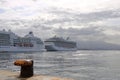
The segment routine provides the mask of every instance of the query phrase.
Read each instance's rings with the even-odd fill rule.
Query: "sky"
[[[33,31],[34,35],[44,40],[51,37],[55,35],[65,38],[69,36],[71,40],[75,40],[78,44],[78,48],[83,49],[120,49],[120,0],[0,0],[0,30],[4,29],[8,30],[10,29],[15,33],[20,36],[22,36],[26,35],[29,31]]]

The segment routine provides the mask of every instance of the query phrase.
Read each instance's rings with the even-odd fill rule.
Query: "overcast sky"
[[[33,31],[35,35],[43,39],[43,40],[52,36],[57,35],[66,38],[67,36],[71,37],[71,40],[76,40],[79,44],[78,46],[81,48],[92,48],[99,48],[120,49],[120,0],[0,0],[0,30],[5,29],[10,29],[17,34],[23,36],[29,32],[29,31]]]

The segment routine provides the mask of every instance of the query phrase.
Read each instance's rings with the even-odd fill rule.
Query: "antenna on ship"
[[[29,34],[33,34],[32,30],[31,32],[30,30]]]

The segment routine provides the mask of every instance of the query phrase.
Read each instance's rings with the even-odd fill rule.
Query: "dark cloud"
[[[99,21],[104,20],[115,18],[116,18],[120,17],[119,11],[120,11],[119,9],[115,10],[109,10],[97,12],[88,13],[86,14],[81,14],[77,16],[80,17],[78,16],[82,17],[82,20],[86,22],[89,21],[87,22],[92,21],[96,21],[101,20]]]
[[[70,37],[71,40],[80,41],[88,41],[89,43],[90,40],[94,41],[99,40],[104,41],[105,36],[106,37],[105,33],[104,35],[102,31],[103,31],[101,28],[97,27],[91,27],[93,28],[89,27],[80,29],[78,28],[67,28],[69,29],[61,28],[61,27],[57,29],[54,29],[54,33],[58,36],[66,38],[66,37]]]
[[[48,12],[54,15],[59,17],[51,20],[46,21],[45,24],[52,24],[50,25],[57,24],[63,24],[67,22],[70,24],[72,23],[75,24],[84,24],[87,23],[85,24],[92,22],[100,21],[105,20],[116,18],[119,18],[120,16],[120,12],[119,14],[120,10],[120,9],[114,10],[99,11],[98,12],[84,13],[76,12],[72,10],[66,10],[53,8],[51,11]]]
[[[89,27],[78,29],[80,28],[71,28],[65,29],[61,27],[59,28],[54,30],[56,34],[60,35],[63,34],[74,36],[82,36],[80,35],[84,36],[95,35],[102,35],[103,34],[102,31],[104,31],[102,28],[98,27]]]
[[[43,30],[48,30],[52,29],[48,26],[44,24],[42,24],[40,20],[0,20],[0,22],[1,26],[0,24],[1,28],[3,26],[4,29],[7,25],[8,27],[7,28],[11,26],[16,27],[14,26],[18,27],[16,26],[21,26],[21,28],[26,28],[24,27],[31,28],[41,28]]]

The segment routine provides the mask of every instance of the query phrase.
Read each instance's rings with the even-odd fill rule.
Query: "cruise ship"
[[[46,40],[45,41],[45,47],[47,51],[68,51],[77,50],[76,42],[72,41],[69,40],[69,38],[65,39],[62,39],[64,38],[53,36],[55,37],[50,38]]]
[[[0,32],[0,52],[32,52],[45,51],[45,46],[43,41],[39,38],[35,37],[32,31],[31,31],[26,35],[23,37],[21,37],[17,35],[10,30],[7,31],[3,30],[1,31]]]

